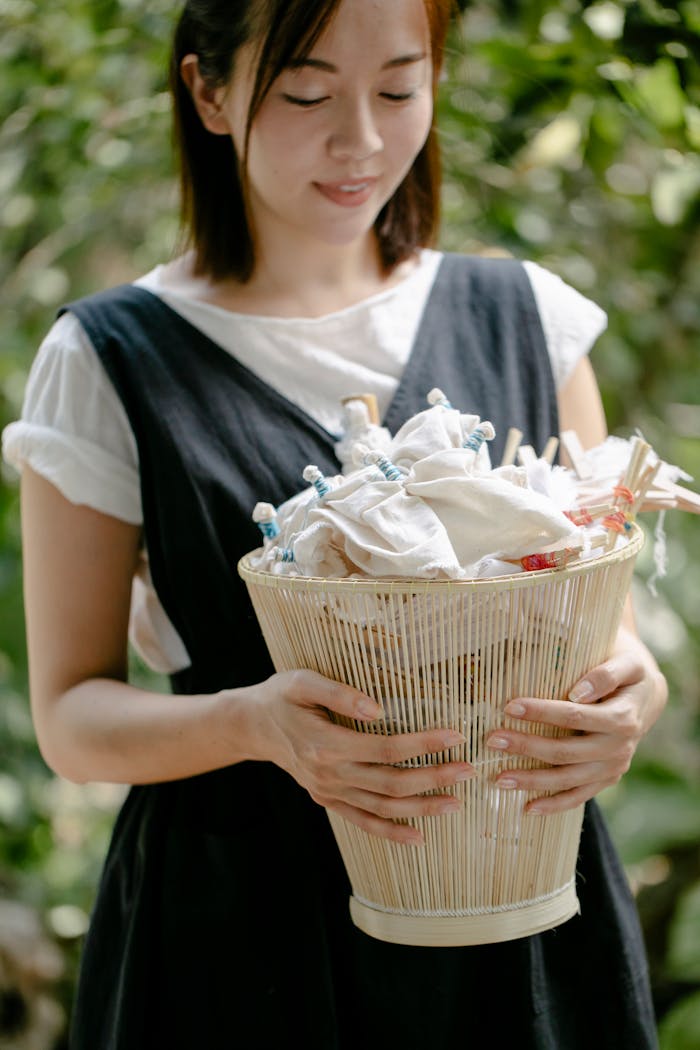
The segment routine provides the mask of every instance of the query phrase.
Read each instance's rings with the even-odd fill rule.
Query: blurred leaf
[[[685,893],[679,900],[670,929],[670,935],[667,962],[668,971],[670,975],[684,981],[695,980],[700,981],[700,882]]]
[[[691,207],[700,195],[700,157],[692,156],[681,158],[677,164],[659,172],[654,179],[651,196],[654,213],[659,222],[668,225],[678,225],[685,219]]]
[[[662,58],[657,61],[654,66],[639,73],[636,79],[636,90],[641,101],[646,107],[654,122],[661,128],[675,128],[681,126],[684,120],[686,102],[675,63],[669,58]]]
[[[660,1045],[661,1050],[697,1050],[700,1045],[700,991],[683,999],[671,1009],[662,1022],[659,1029]]]
[[[629,777],[614,790],[610,806],[605,806],[612,833],[626,862],[633,863],[647,856],[662,853],[673,846],[700,841],[700,786],[690,786],[677,778],[674,785],[651,781],[636,777]]]

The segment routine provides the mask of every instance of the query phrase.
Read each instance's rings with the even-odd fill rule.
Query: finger
[[[378,789],[400,783],[389,775],[407,761],[430,754],[444,754],[448,749],[466,741],[461,734],[450,731],[438,730],[392,736],[362,732],[324,720],[320,728],[314,725],[314,733],[308,732],[296,746],[297,763],[305,773],[301,780],[308,787],[307,775],[319,789],[336,794],[335,787],[346,784],[356,787]],[[410,772],[417,775],[418,790],[426,790],[455,782],[452,774],[444,771],[453,764],[448,762],[428,762],[409,767]],[[475,774],[474,767],[465,762],[459,762],[455,776],[463,769]],[[414,789],[403,794],[417,793]]]
[[[412,796],[405,798],[390,798],[386,796],[365,791],[353,791],[346,796],[348,803],[363,811],[387,820],[415,818],[422,816],[439,816],[459,812],[463,807],[463,803],[451,794],[437,794],[425,796]]]
[[[638,654],[632,651],[625,651],[609,658],[608,660],[589,671],[573,686],[568,695],[570,700],[575,703],[593,703],[609,695],[621,686],[639,681],[644,674],[644,666]]]
[[[524,812],[529,815],[548,815],[573,809],[592,798],[605,788],[611,786],[611,781],[606,780],[586,785],[548,797],[541,797],[529,803],[525,806]]]
[[[373,764],[358,766],[347,775],[352,778],[353,785],[367,791],[392,798],[403,798],[452,787],[476,776],[476,769],[468,763],[455,762],[437,764],[420,767],[398,768],[394,766]]]
[[[424,844],[424,840],[420,831],[409,824],[401,824],[381,818],[348,804],[340,802],[335,802],[327,808],[370,834],[401,844],[419,846]]]
[[[286,686],[288,698],[297,703],[309,707],[321,706],[337,714],[347,717],[366,721],[381,718],[383,712],[381,706],[366,694],[343,683],[336,682],[312,671],[306,670],[289,672]]]
[[[612,773],[605,762],[591,762],[545,769],[527,770],[516,769],[503,771],[493,782],[500,790],[520,790],[530,792],[545,792],[552,795],[584,787],[601,781]]]
[[[555,766],[574,764],[589,761],[598,761],[613,757],[620,750],[621,742],[619,738],[610,734],[602,733],[560,737],[546,737],[535,734],[524,734],[513,731],[500,730],[485,741],[489,750],[541,760]]]
[[[437,754],[466,743],[466,738],[459,732],[442,729],[437,729],[411,733],[405,733],[389,735],[377,734],[355,734],[363,740],[363,762],[386,765],[393,765],[424,756]]]
[[[541,723],[576,732],[594,733],[599,732],[619,732],[624,735],[627,731],[627,722],[631,733],[637,721],[637,704],[632,701],[631,695],[626,689],[615,697],[595,705],[578,704],[567,701],[550,700],[537,698],[522,698],[509,702],[505,708],[505,714],[520,721]]]

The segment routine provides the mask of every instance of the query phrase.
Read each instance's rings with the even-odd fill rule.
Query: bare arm
[[[336,810],[368,831],[399,841],[420,842],[420,834],[411,827],[395,824],[393,819],[440,813],[459,804],[444,795],[423,796],[474,774],[466,762],[419,768],[396,768],[397,764],[415,756],[445,750],[464,738],[440,729],[390,738],[361,734],[331,722],[329,711],[366,721],[379,716],[380,708],[360,692],[308,671],[280,673],[257,685],[203,696],[164,696],[127,685],[127,636],[131,586],[140,540],[140,529],[66,500],[54,486],[27,468],[22,479],[22,514],[25,590],[32,712],[42,755],[57,773],[74,781],[100,780],[127,783],[150,783],[187,777],[246,760],[270,760],[289,772],[320,804]]]
[[[222,734],[222,698],[165,696],[127,686],[127,634],[132,579],[138,555],[140,529],[87,507],[71,504],[49,482],[25,468],[21,484],[25,597],[32,711],[40,747],[48,765],[67,778],[80,781],[96,779],[129,783],[155,782],[202,772],[247,757],[245,707],[242,703],[236,713],[237,733]],[[231,746],[234,737],[241,742],[238,748]]]

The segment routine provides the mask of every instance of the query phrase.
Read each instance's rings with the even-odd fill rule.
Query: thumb
[[[605,662],[592,669],[573,686],[568,695],[569,700],[576,703],[590,703],[603,699],[622,686],[637,682],[643,673],[643,667],[638,654],[630,650],[615,655]]]

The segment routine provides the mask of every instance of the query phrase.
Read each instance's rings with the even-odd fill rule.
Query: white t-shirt
[[[381,414],[386,411],[398,385],[442,257],[440,252],[425,249],[416,268],[399,284],[357,304],[319,318],[283,318],[238,314],[190,296],[171,283],[170,268],[159,266],[134,283],[154,293],[206,335],[331,432],[341,434],[341,398],[353,393],[373,392],[377,397]],[[66,498],[133,524],[142,524],[137,446],[125,410],[77,317],[67,312],[52,326],[40,347],[28,378],[21,419],[3,431],[3,456],[20,472],[25,463],[55,485]],[[543,327],[557,390],[561,387],[607,325],[603,310],[551,273],[533,262],[525,262]],[[145,549],[134,582],[129,639],[147,664],[157,671],[170,673],[188,666],[191,660],[154,592]]]

